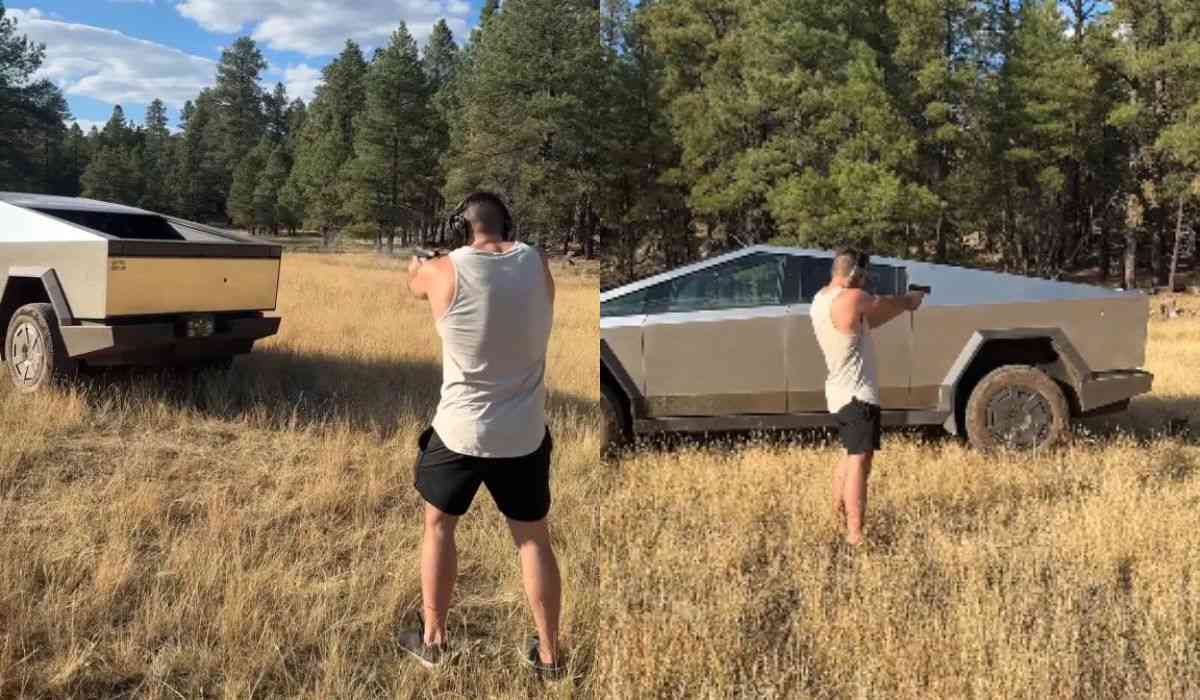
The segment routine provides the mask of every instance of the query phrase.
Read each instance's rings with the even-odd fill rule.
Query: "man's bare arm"
[[[541,257],[551,305],[554,304],[556,296],[556,287],[554,279],[548,263],[548,257],[546,253],[543,249],[539,248],[538,251]]]
[[[414,256],[408,268],[408,287],[410,291],[417,299],[424,300],[428,299],[428,280],[427,275],[421,274],[425,266],[424,261]]]
[[[923,295],[920,291],[901,296],[877,296],[869,294],[863,294],[860,304],[860,311],[866,319],[871,328],[878,328],[906,312],[916,310],[920,305]]]

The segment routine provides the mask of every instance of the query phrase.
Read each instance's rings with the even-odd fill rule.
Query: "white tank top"
[[[874,344],[865,317],[854,333],[848,334],[838,329],[832,320],[832,304],[845,289],[840,287],[826,287],[814,296],[810,311],[816,337],[824,355],[828,371],[825,392],[829,412],[835,413],[856,398],[865,403],[880,405]]]
[[[540,252],[519,241],[506,253],[489,253],[467,246],[449,253],[456,273],[456,291],[449,307],[436,324],[443,350],[443,378],[441,400],[432,425],[445,445],[457,453],[488,458],[525,456],[538,450],[546,431],[544,379],[547,349],[552,323],[552,307]]]

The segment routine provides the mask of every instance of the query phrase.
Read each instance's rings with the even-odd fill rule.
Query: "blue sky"
[[[368,49],[383,44],[402,19],[422,42],[437,19],[445,18],[460,41],[475,23],[482,0],[4,0],[5,7],[18,20],[18,31],[47,45],[47,59],[41,73],[63,87],[74,117],[84,129],[107,120],[115,104],[121,104],[128,118],[141,123],[147,103],[156,96],[168,104],[173,124],[183,103],[213,81],[221,49],[243,34],[254,37],[270,65],[263,82],[268,87],[284,81],[291,97],[310,98],[321,68],[340,50],[346,38],[353,38]]]

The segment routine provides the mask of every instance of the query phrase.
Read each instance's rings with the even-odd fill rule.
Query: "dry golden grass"
[[[1128,415],[1098,420],[1063,451],[1040,456],[981,456],[948,439],[923,442],[919,436],[888,433],[873,476],[867,535],[873,549],[848,553],[830,513],[829,473],[837,451],[813,437],[794,443],[752,441],[737,449],[711,444],[635,451],[611,467],[617,477],[603,502],[600,592],[604,604],[595,656],[596,692],[608,697],[741,698],[1200,698],[1200,449],[1195,443],[1155,434],[1170,417],[1189,417],[1194,434],[1200,431],[1200,320],[1193,316],[1152,324],[1148,363],[1157,376],[1154,394],[1136,401]]]
[[[29,399],[0,389],[0,698],[203,697],[524,697],[543,692],[518,665],[517,647],[533,629],[520,586],[516,557],[502,520],[484,490],[459,529],[461,573],[450,629],[473,643],[463,665],[431,675],[400,654],[393,641],[396,622],[412,618],[420,603],[417,567],[421,501],[410,485],[416,438],[435,406],[440,376],[438,346],[426,305],[406,296],[400,262],[367,256],[287,255],[281,288],[282,332],[239,361],[230,375],[191,379],[133,372]],[[550,417],[556,440],[553,528],[566,583],[563,633],[581,681],[548,691],[558,698],[590,693],[596,631],[599,542],[595,525],[598,470],[597,281],[563,270],[549,369]]]

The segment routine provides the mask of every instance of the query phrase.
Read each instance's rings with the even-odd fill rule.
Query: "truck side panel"
[[[202,258],[128,258],[111,258],[108,268],[108,295],[105,315],[109,317],[163,313],[271,310],[275,308],[280,268],[280,258],[240,259]]]

